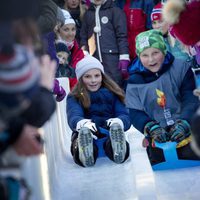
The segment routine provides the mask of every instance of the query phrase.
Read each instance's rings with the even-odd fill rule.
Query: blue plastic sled
[[[192,160],[182,160],[178,159],[177,150],[176,152],[176,147],[177,143],[175,142],[171,142],[161,143],[155,142],[155,146],[163,150],[164,156],[165,158],[165,162],[159,163],[152,166],[152,167],[154,171],[159,170],[164,170],[173,169],[184,168],[191,167],[200,166],[200,161]]]

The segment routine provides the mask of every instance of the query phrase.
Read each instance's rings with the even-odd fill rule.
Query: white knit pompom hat
[[[71,15],[70,14],[67,10],[61,9],[63,18],[63,23],[66,24],[75,24],[75,22]]]
[[[83,74],[92,69],[99,69],[104,75],[104,68],[100,61],[92,56],[90,55],[88,55],[86,56],[77,63],[75,72],[76,74],[77,79],[80,79],[81,78]]]

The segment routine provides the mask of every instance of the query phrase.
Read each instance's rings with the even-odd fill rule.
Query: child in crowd
[[[186,60],[191,60],[193,56],[189,56],[189,48],[187,51],[186,46],[185,46],[172,36],[169,31],[169,27],[168,23],[163,20],[162,15],[162,11],[163,3],[159,2],[153,9],[151,15],[152,28],[155,29],[160,30],[162,33],[167,47],[167,51],[168,51],[173,54],[176,58],[178,58]]]
[[[151,23],[150,16],[153,8],[155,4],[155,0],[115,0],[116,5],[122,9],[123,9],[126,15],[127,23],[128,38],[129,50],[130,59],[132,60],[136,57],[135,48],[135,39],[138,34],[144,31],[151,29]]]
[[[69,64],[71,60],[71,53],[68,49],[66,44],[62,41],[59,41],[55,43],[56,49],[56,53],[59,63],[59,65],[57,69],[56,76],[57,77],[67,77],[74,78],[75,76],[75,72],[74,68],[72,68]]]
[[[121,9],[115,6],[112,0],[92,0],[90,6],[86,12],[83,21],[81,29],[81,40],[80,44],[82,49],[86,50],[95,57],[100,60],[104,67],[106,73],[117,83],[122,87],[124,86],[124,79],[128,78],[127,68],[129,64],[129,54],[127,36],[126,18],[125,15]]]
[[[67,18],[69,19],[65,19],[64,24],[58,24],[55,29],[56,36],[56,40],[63,40],[63,41],[67,46],[67,47],[71,53],[71,62],[68,64],[72,65],[70,66],[75,69],[77,62],[83,58],[84,56],[83,52],[79,47],[77,41],[75,40],[76,32],[76,26],[75,21],[71,18]],[[70,84],[70,89],[72,89],[75,85],[77,83],[77,79],[75,78],[69,78]]]
[[[74,160],[78,165],[86,167],[93,166],[95,163],[98,156],[98,151],[100,151],[97,146],[97,141],[105,137],[104,148],[105,154],[113,161],[117,163],[123,163],[129,156],[129,145],[125,138],[124,132],[130,128],[130,121],[124,102],[124,93],[122,89],[104,73],[103,65],[95,58],[89,55],[85,57],[85,58],[78,62],[76,69],[76,75],[78,79],[78,83],[67,98],[67,112],[68,124],[73,131],[72,136],[71,152]],[[106,128],[109,132],[109,136],[100,132],[99,127]]]
[[[1,83],[0,88],[0,132],[1,136],[0,141],[0,154],[5,151],[11,144],[20,155],[34,155],[42,153],[42,144],[38,143],[37,137],[39,137],[38,128],[44,125],[44,123],[48,120],[55,110],[55,101],[52,94],[53,80],[54,79],[56,63],[50,60],[49,55],[41,56],[39,60],[35,55],[33,50],[28,46],[18,44],[14,44],[11,46],[7,45],[5,49],[3,45],[1,46],[0,59],[0,79]]]
[[[83,17],[85,13],[87,8],[86,4],[83,4],[81,0],[64,0],[64,4],[63,9],[68,10],[70,14],[74,20],[76,24],[77,31],[76,32],[76,39],[79,44],[80,41],[80,31],[82,23]]]
[[[198,107],[199,103],[198,98],[193,95],[193,91],[195,87],[195,83],[193,73],[191,69],[191,63],[180,59],[176,59],[172,54],[166,51],[166,46],[161,32],[156,30],[150,30],[139,34],[136,38],[136,51],[138,58],[134,61],[130,67],[130,79],[129,77],[126,93],[126,103],[132,123],[136,128],[148,138],[149,144],[147,150],[151,163],[153,164],[164,161],[162,151],[153,147],[154,140],[158,142],[174,141],[178,143],[177,150],[179,158],[186,159],[197,159],[197,157],[192,151],[189,144],[191,131],[190,126],[191,118]]]
[[[176,0],[168,0],[164,6],[163,11],[163,16],[165,20],[169,23],[171,27],[171,31],[174,37],[175,37],[179,40],[184,44],[195,48],[196,51],[195,54],[197,65],[198,68],[200,65],[200,28],[199,24],[200,18],[200,1],[198,0],[188,1]],[[200,108],[199,107],[194,116],[192,122],[192,134],[193,138],[192,143],[192,147],[196,154],[200,156],[200,139],[199,134],[200,126],[200,113],[199,115]],[[200,96],[199,83],[194,91],[194,95]],[[197,78],[196,82],[199,82],[198,74],[196,74],[196,78]]]

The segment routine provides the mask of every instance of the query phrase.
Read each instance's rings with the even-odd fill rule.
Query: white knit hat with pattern
[[[64,18],[63,23],[66,24],[75,24],[75,22],[73,18],[71,17],[70,13],[66,10],[62,9],[62,13]]]
[[[75,72],[76,74],[77,79],[80,79],[82,76],[83,75],[88,71],[92,69],[99,69],[104,75],[104,68],[100,61],[92,56],[90,55],[88,55],[86,56],[77,63]]]

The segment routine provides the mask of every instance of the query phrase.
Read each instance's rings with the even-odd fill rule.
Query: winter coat
[[[167,48],[167,52],[168,50],[174,57],[178,59],[182,59],[187,61],[192,60],[192,56],[191,58],[188,53],[184,52],[183,47],[183,46],[176,38],[173,46],[170,41],[172,36],[166,36],[166,37],[164,36],[165,43]]]
[[[106,127],[106,120],[110,118],[118,118],[122,120],[124,124],[124,127],[125,131],[129,129],[131,124],[130,125],[130,120],[127,111],[124,104],[120,101],[119,101],[118,97],[107,89],[105,88],[100,88],[98,91],[94,92],[90,92],[91,105],[90,106],[88,110],[84,110],[82,106],[73,96],[69,94],[67,98],[67,115],[68,123],[71,129],[75,130],[78,122],[83,119],[90,119],[98,126],[102,127]]]
[[[56,106],[54,97],[51,91],[50,91],[43,87],[40,87],[36,93],[34,95],[31,100],[32,101],[29,107],[22,113],[18,116],[13,118],[8,121],[8,128],[4,131],[1,132],[0,143],[0,154],[7,149],[8,146],[11,145],[17,141],[21,134],[21,132],[25,124],[29,124],[38,128],[44,125],[45,122],[49,120],[50,116],[52,115],[55,110]]]
[[[119,8],[115,7],[112,1],[113,0],[107,0],[105,4],[101,5],[100,12],[99,10],[101,28],[100,47],[102,52],[105,53],[109,54],[114,53],[124,54],[128,54],[127,32],[126,27],[126,21],[124,13]],[[86,12],[83,21],[81,31],[81,46],[86,45],[84,46],[88,46],[88,39],[91,37],[94,32],[95,22],[95,5],[91,3],[91,5],[87,11]]]
[[[47,46],[46,49],[47,53],[50,55],[51,59],[53,59],[57,61],[57,66],[59,66],[59,62],[57,57],[56,54],[55,40],[56,36],[54,32],[50,32],[44,36],[44,40],[45,40],[47,44],[45,45]],[[79,46],[76,40],[75,39],[73,48],[70,50],[71,54],[71,60],[68,65],[74,69],[76,68],[76,66],[77,62],[81,60],[84,56],[84,54],[81,48],[79,48]],[[71,91],[73,87],[74,87],[77,82],[77,79],[75,78],[69,78],[70,88]]]
[[[131,60],[136,57],[135,48],[135,38],[138,34],[151,28],[151,20],[150,16],[153,8],[155,4],[153,0],[126,0],[122,1],[120,0],[116,2],[118,3],[118,5],[123,9],[126,15],[127,20],[128,40],[129,46],[129,50],[130,58]]]
[[[129,53],[128,46],[127,36],[126,19],[125,15],[121,9],[117,7],[115,7],[112,0],[108,0],[100,7],[99,14],[95,18],[96,7],[92,2],[89,8],[86,12],[82,23],[81,32],[81,40],[80,45],[86,47],[89,51],[89,41],[93,41],[93,45],[90,46],[96,47],[96,51],[93,55],[102,62],[106,73],[112,77],[119,85],[122,79],[120,71],[118,68],[119,59],[119,55],[128,54]],[[97,26],[96,21],[98,18],[99,15],[99,21],[101,29],[100,33],[94,32],[94,27]],[[91,40],[92,37],[95,40]],[[99,43],[98,41],[99,38]]]
[[[126,105],[129,110],[129,114],[131,119],[132,124],[141,132],[143,132],[145,124],[150,121],[155,120],[159,122],[162,127],[167,127],[167,118],[165,115],[166,112],[171,113],[171,117],[174,121],[177,119],[184,119],[190,122],[192,116],[198,107],[199,103],[198,98],[193,95],[193,91],[195,87],[194,75],[191,69],[191,63],[182,60],[174,59],[173,55],[168,52],[162,65],[160,70],[156,74],[150,71],[144,67],[138,58],[134,60],[134,61],[130,68],[130,79],[129,77],[126,93]],[[165,96],[165,101],[160,102],[161,98],[163,101]]]

